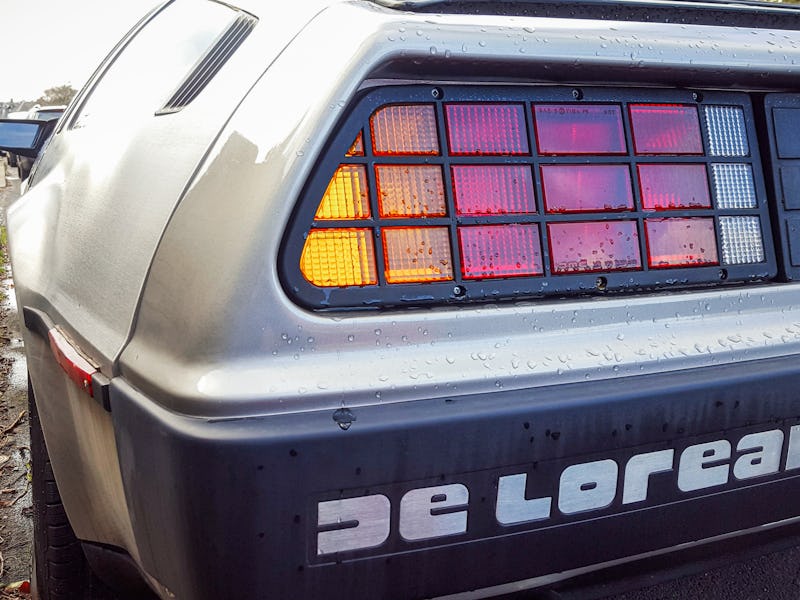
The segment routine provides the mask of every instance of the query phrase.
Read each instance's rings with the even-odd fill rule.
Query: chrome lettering
[[[504,525],[509,525],[548,519],[551,513],[552,497],[525,499],[525,490],[528,476],[524,473],[510,476],[503,476],[499,478],[495,515],[498,522]]]
[[[618,465],[614,460],[604,460],[570,466],[563,471],[560,480],[558,506],[560,511],[565,514],[571,514],[604,508],[611,504],[616,494],[618,471]]]
[[[675,449],[670,449],[632,456],[625,468],[622,504],[628,504],[646,500],[650,475],[671,471],[673,468]]]
[[[443,509],[463,508],[467,507],[469,495],[468,489],[463,484],[452,484],[411,490],[402,497],[400,505],[400,514],[399,531],[402,538],[408,541],[422,540],[465,533],[467,529],[467,510],[443,513]]]
[[[778,430],[764,432],[746,435],[737,443],[737,452],[755,450],[755,452],[748,452],[738,458],[733,467],[733,475],[740,480],[776,473],[779,471],[784,437],[783,432]]]
[[[795,425],[790,428],[789,440],[785,470],[791,470],[800,468],[800,425]]]
[[[391,512],[389,499],[383,495],[371,495],[323,502],[318,503],[318,527],[338,525],[341,527],[330,531],[321,531],[317,533],[317,555],[322,555],[351,550],[371,548],[379,546],[387,540],[390,532],[390,516]]]
[[[727,463],[716,466],[705,466],[710,464],[730,459],[731,453],[731,445],[726,439],[712,442],[690,446],[681,453],[678,475],[678,488],[682,491],[687,492],[725,484],[728,480],[730,467]]]

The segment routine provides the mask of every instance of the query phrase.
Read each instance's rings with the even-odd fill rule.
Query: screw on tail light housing
[[[528,298],[736,284],[771,279],[778,272],[749,96],[738,93],[705,92],[700,96],[686,91],[584,88],[576,97],[568,87],[443,86],[410,85],[378,87],[364,91],[335,132],[305,189],[282,242],[280,272],[287,290],[300,303],[314,309],[362,308]]]

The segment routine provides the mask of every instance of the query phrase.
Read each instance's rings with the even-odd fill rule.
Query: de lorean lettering
[[[504,526],[542,523],[558,514],[566,516],[606,509],[617,499],[621,476],[621,506],[647,501],[651,476],[670,473],[678,495],[726,485],[733,481],[741,481],[775,474],[800,468],[800,424],[787,430],[777,429],[744,435],[736,440],[722,439],[691,445],[679,452],[672,448],[635,454],[623,461],[606,459],[569,465],[562,470],[558,480],[551,483],[552,494],[527,499],[525,491],[529,474],[524,472],[497,477],[494,516],[498,525]],[[388,541],[392,528],[392,502],[398,501],[382,493],[321,501],[317,503],[316,554],[320,557],[341,552],[378,548]],[[469,531],[469,488],[461,482],[410,489],[399,498],[399,517],[394,525],[402,541],[410,543],[465,534]],[[781,465],[784,447],[786,458]]]

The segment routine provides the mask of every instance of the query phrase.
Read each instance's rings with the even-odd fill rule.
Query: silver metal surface
[[[554,300],[364,313],[315,314],[292,303],[279,281],[277,266],[282,236],[308,176],[351,101],[364,87],[419,82],[664,86],[752,90],[795,90],[800,76],[800,32],[676,24],[402,13],[360,1],[339,2],[301,2],[260,20],[254,31],[198,98],[177,114],[154,116],[155,109],[128,111],[106,127],[62,127],[38,167],[36,182],[10,212],[8,221],[18,304],[46,311],[109,375],[121,375],[168,410],[203,417],[232,417],[360,406],[508,390],[527,390],[536,405],[536,387],[620,378],[800,354],[800,285],[768,284],[716,290],[654,293],[614,298]],[[126,548],[136,557],[137,550],[125,504],[110,417],[96,403],[81,396],[52,365],[47,346],[27,333],[25,341],[55,470],[72,523],[81,537]],[[409,492],[400,503],[400,533],[407,541],[466,531],[467,488],[451,485]],[[567,514],[609,505],[616,487],[618,464],[609,460],[568,467],[562,475],[558,507]],[[731,466],[712,464],[731,455],[730,443],[722,441],[688,448],[679,458],[679,488],[685,492],[727,482]],[[373,524],[322,534],[322,549],[375,541],[386,534],[377,515]],[[545,507],[524,503],[524,481],[511,479],[502,489],[514,503],[504,504],[503,519],[531,518]],[[774,464],[774,455],[743,439],[753,451],[738,468],[745,477]],[[554,581],[624,560],[491,589],[495,593]],[[628,498],[646,496],[647,474],[665,466],[657,459],[629,475],[641,483]],[[325,508],[319,519],[339,518],[347,507],[340,501]],[[247,0],[241,6],[259,16],[270,8],[264,3]],[[380,500],[372,500],[375,515],[386,509]],[[175,0],[191,10],[193,0]],[[760,439],[765,449],[775,440]]]
[[[138,387],[178,412],[210,417],[239,416],[374,404],[627,377],[800,353],[800,315],[798,285],[783,284],[597,299],[577,299],[363,313],[315,314],[296,306],[282,289],[276,268],[282,235],[308,175],[351,98],[363,86],[437,74],[441,80],[476,82],[501,79],[527,84],[588,81],[597,84],[728,86],[737,89],[787,85],[800,77],[800,36],[797,32],[727,29],[722,27],[456,15],[412,15],[353,1],[327,8],[292,41],[242,103],[190,185],[165,232],[146,283],[133,337],[120,359],[120,371]],[[326,52],[315,51],[324,38]]]
[[[111,415],[74,383],[53,359],[49,344],[38,336],[31,336],[25,343],[30,375],[36,397],[38,412],[52,467],[70,524],[80,539],[126,548],[133,558],[137,558],[139,553],[129,515],[119,466],[116,441]]]

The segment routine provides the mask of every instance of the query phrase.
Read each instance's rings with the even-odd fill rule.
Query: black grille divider
[[[664,90],[581,88],[575,96],[573,87],[495,86],[445,86],[411,85],[381,87],[365,91],[338,127],[303,192],[282,241],[278,270],[285,288],[298,303],[313,309],[356,309],[534,298],[704,287],[773,279],[778,271],[750,97],[744,93],[712,92],[695,93],[685,90]],[[318,223],[319,228],[356,227],[373,229],[379,285],[342,288],[319,288],[304,279],[299,268],[304,239],[313,225],[314,215],[330,179],[340,164],[362,164],[366,166],[371,212],[370,219]],[[719,157],[691,155],[635,155],[633,149],[628,103],[672,103],[697,105],[704,150],[708,151],[703,105],[737,106],[743,110],[750,154],[745,157]],[[718,216],[759,216],[766,260],[758,264],[650,269],[647,264],[644,218],[672,217],[714,217],[720,263],[723,257]],[[636,221],[642,264],[641,270],[552,275],[546,223],[608,220]],[[628,152],[624,155],[548,156],[538,155],[532,113],[532,103],[587,104],[620,104]],[[544,276],[472,280],[461,278],[457,225],[538,223]],[[628,164],[635,206],[632,211],[549,214],[544,213],[540,166],[548,164]],[[524,104],[530,154],[525,156],[449,156],[443,106],[449,102]],[[538,214],[512,214],[472,217],[456,216],[449,166],[459,164],[523,164],[531,166]],[[443,226],[449,228],[454,277],[452,281],[408,284],[385,284],[381,226]],[[442,166],[448,215],[453,217],[379,219],[374,170],[375,164],[429,164]],[[384,104],[434,104],[439,132],[440,154],[436,156],[372,156],[369,116]],[[637,164],[706,164],[712,209],[646,211],[642,209],[637,170]],[[752,209],[717,209],[711,163],[737,163],[751,166],[758,207]],[[364,156],[344,156],[360,131],[364,132]]]

